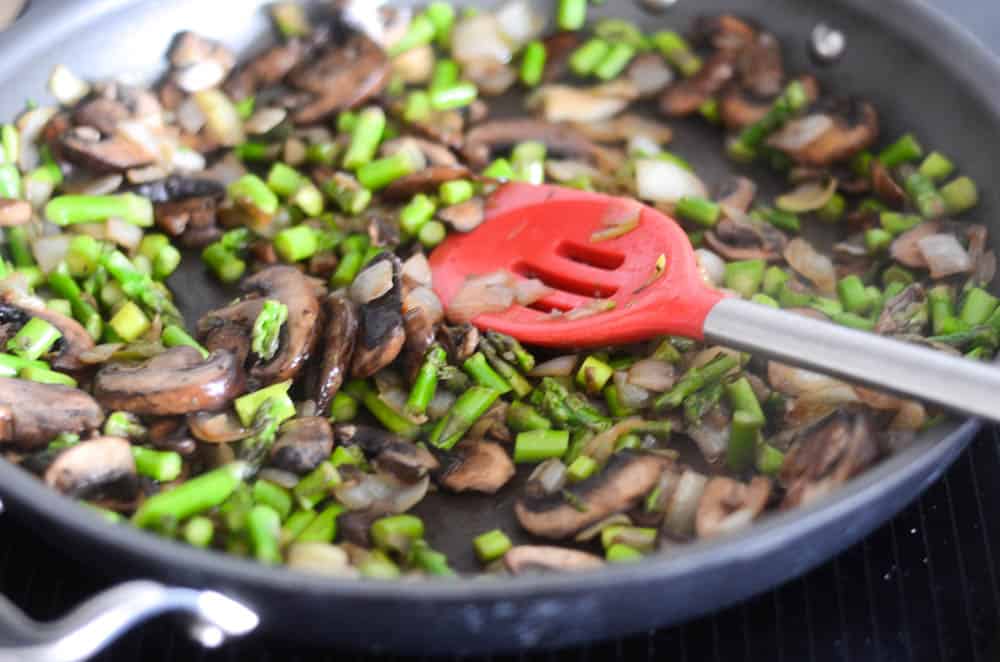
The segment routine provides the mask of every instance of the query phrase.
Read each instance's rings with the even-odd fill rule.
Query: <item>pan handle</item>
[[[257,614],[246,606],[217,592],[179,587],[170,587],[151,581],[137,580],[123,583],[98,594],[79,605],[60,619],[42,623],[33,620],[6,598],[0,594],[0,662],[76,662],[89,658],[133,627],[153,617],[170,612],[184,613],[192,619],[189,632],[194,639],[206,647],[217,647],[231,637],[246,635],[255,629],[259,621]]]

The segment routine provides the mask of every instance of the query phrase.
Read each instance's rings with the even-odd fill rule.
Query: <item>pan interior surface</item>
[[[856,540],[889,517],[940,474],[972,436],[975,424],[950,422],[922,435],[911,447],[881,463],[832,496],[806,508],[769,517],[751,529],[719,542],[698,543],[638,565],[575,576],[401,584],[378,584],[323,580],[192,549],[126,528],[110,528],[76,509],[15,467],[0,462],[0,495],[12,502],[18,517],[54,525],[37,527],[41,533],[70,539],[74,553],[94,558],[113,551],[128,571],[149,574],[179,583],[212,587],[243,599],[262,612],[264,627],[288,635],[375,649],[464,652],[558,646],[643,629],[687,618],[722,606],[800,574]],[[885,0],[872,7],[862,0],[709,0],[682,2],[664,15],[643,14],[638,4],[617,0],[593,9],[591,14],[638,20],[646,29],[686,29],[695,15],[727,11],[753,18],[780,37],[790,71],[815,71],[823,88],[872,101],[881,112],[883,142],[908,131],[946,152],[973,178],[986,183],[1000,149],[1000,75],[995,65],[969,40],[913,1]],[[50,68],[61,62],[86,79],[121,77],[148,82],[163,69],[164,55],[175,32],[190,28],[248,54],[260,49],[271,37],[263,2],[92,0],[85,2],[35,1],[17,29],[0,37],[0,117],[12,118],[28,99],[51,103],[44,93]],[[496,497],[429,498],[416,513],[442,525],[429,527],[431,544],[446,551],[460,569],[474,567],[470,538],[497,526],[516,532],[511,506],[519,486],[515,484]],[[724,158],[722,133],[700,121],[669,121],[676,133],[671,148],[687,157],[713,190],[740,169]],[[170,282],[188,322],[231,297],[189,259]],[[836,65],[817,71],[808,60],[806,44],[810,31],[822,21],[847,34],[847,53]],[[1000,229],[993,220],[1000,207],[1000,190],[984,185],[974,218],[994,229],[990,236],[993,250],[999,249]],[[784,183],[753,170],[767,196],[784,189]]]

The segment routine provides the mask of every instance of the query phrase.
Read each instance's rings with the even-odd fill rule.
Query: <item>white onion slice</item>
[[[941,233],[922,238],[917,243],[919,249],[924,258],[931,273],[932,278],[936,279],[960,273],[965,273],[971,270],[973,265],[969,254],[961,244],[953,235]]]
[[[657,359],[649,358],[638,361],[629,368],[628,375],[628,382],[647,390],[657,392],[663,392],[669,390],[677,380],[673,364]]]
[[[545,26],[545,19],[534,10],[533,4],[527,0],[511,0],[499,8],[496,12],[496,18],[500,32],[506,39],[517,47],[539,36]]]
[[[66,233],[52,236],[40,237],[33,240],[32,245],[32,251],[39,268],[46,274],[54,270],[65,257],[68,251],[70,242],[72,237]]]
[[[837,277],[833,263],[829,257],[815,250],[809,242],[804,239],[797,237],[789,242],[784,251],[784,257],[795,271],[811,281],[820,292],[825,295],[833,295],[836,290]]]
[[[134,252],[138,248],[143,236],[143,228],[126,222],[120,218],[114,217],[109,217],[105,224],[105,228],[106,238],[125,248],[130,252]]]
[[[453,58],[463,65],[470,62],[483,59],[502,64],[510,61],[513,54],[510,46],[501,31],[501,26],[495,15],[485,12],[464,18],[458,21],[453,27],[451,46]]]
[[[50,92],[63,106],[72,106],[89,94],[91,88],[89,84],[77,76],[64,65],[58,64],[52,70],[48,83]]]
[[[578,359],[577,355],[564,355],[537,364],[528,374],[533,377],[554,377],[569,376],[573,374]]]
[[[696,175],[677,164],[669,161],[654,159],[640,159],[635,162],[637,192],[640,198],[656,202],[675,203],[683,197],[688,196],[707,197],[708,193],[705,185]]]
[[[814,114],[787,122],[782,128],[771,135],[767,141],[768,145],[784,151],[796,151],[812,143],[825,133],[834,127],[834,120],[826,114]]]

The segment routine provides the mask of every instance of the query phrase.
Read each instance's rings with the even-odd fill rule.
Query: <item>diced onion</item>
[[[919,249],[924,258],[931,273],[932,278],[936,279],[960,273],[965,273],[971,270],[973,265],[969,254],[961,244],[953,235],[941,233],[922,238],[917,243]]]
[[[501,31],[501,26],[495,15],[485,12],[473,16],[469,16],[458,21],[452,29],[452,57],[462,64],[484,59],[499,63],[506,63],[510,61],[513,54],[511,48]]]
[[[663,392],[669,390],[675,382],[676,377],[674,365],[662,360],[649,358],[638,361],[629,368],[628,375],[629,383],[654,392]]]
[[[408,85],[418,85],[426,83],[431,77],[435,61],[434,49],[430,44],[420,47],[411,49],[393,58],[392,67],[393,73]]]
[[[705,283],[713,287],[720,287],[724,281],[725,267],[725,263],[723,259],[711,250],[700,248],[694,251],[699,268],[699,270]]]
[[[566,474],[567,466],[558,458],[550,458],[537,466],[530,475],[529,480],[537,483],[545,494],[551,494],[561,489],[566,484]]]
[[[215,89],[207,89],[195,93],[194,97],[199,108],[206,117],[206,128],[210,136],[224,146],[232,147],[244,142],[245,138],[242,119],[230,99],[222,91]]]
[[[569,376],[573,374],[578,359],[577,355],[564,355],[537,364],[528,374],[533,377],[556,377]]]
[[[799,150],[814,142],[825,133],[834,127],[834,120],[827,115],[819,114],[814,114],[787,122],[782,128],[771,135],[767,140],[767,144],[778,149],[791,152]]]
[[[728,448],[730,431],[728,425],[712,425],[703,421],[695,425],[686,427],[685,433],[695,442],[706,461],[713,463],[717,461]]]
[[[64,260],[69,249],[69,245],[72,237],[67,234],[56,235],[36,238],[32,243],[32,251],[39,268],[46,274],[52,271]]]
[[[121,246],[131,252],[135,251],[138,247],[143,237],[143,228],[126,222],[120,218],[114,217],[109,217],[106,222],[106,238]]]
[[[72,106],[89,94],[91,88],[87,82],[75,75],[72,71],[62,64],[58,64],[53,68],[49,80],[49,89],[53,96],[64,106]]]
[[[206,120],[205,116],[194,97],[187,97],[180,105],[175,112],[175,116],[177,123],[184,131],[192,134],[196,134],[204,127]]]
[[[352,300],[359,304],[366,304],[378,298],[391,290],[393,285],[393,270],[391,262],[383,260],[375,263],[361,271],[354,280],[349,289],[349,293]]]
[[[358,481],[346,481],[334,489],[336,500],[350,510],[354,511],[377,507],[384,512],[393,514],[406,512],[422,500],[428,490],[429,480],[427,476],[413,484],[405,484],[386,474],[363,474]]]
[[[515,279],[509,272],[499,271],[482,276],[468,278],[447,306],[447,314],[449,321],[456,324],[468,322],[482,314],[496,313],[506,311],[515,302]]]
[[[656,202],[675,203],[683,197],[689,196],[708,197],[707,189],[703,182],[694,174],[677,164],[670,161],[655,159],[640,159],[635,162],[637,192],[640,198]]]
[[[499,8],[496,12],[496,18],[500,32],[506,39],[517,47],[539,36],[544,28],[545,21],[543,17],[535,11],[532,3],[527,0],[511,0]]]
[[[178,86],[186,92],[192,93],[202,91],[217,86],[226,76],[227,68],[217,60],[207,59],[186,66],[174,72],[174,79]]]
[[[645,54],[636,58],[630,66],[627,72],[628,77],[635,85],[641,96],[646,97],[658,93],[670,84],[674,78],[674,73],[659,54]]]
[[[625,408],[638,411],[644,409],[649,403],[652,397],[651,393],[645,389],[630,382],[629,379],[629,373],[625,371],[616,371],[613,377],[614,383],[618,392],[618,396],[621,403]]]
[[[811,281],[820,292],[825,295],[831,295],[835,293],[837,280],[835,268],[829,257],[818,252],[804,239],[797,237],[789,242],[784,251],[784,257],[795,271]]]
[[[514,288],[514,295],[517,303],[524,306],[528,306],[553,293],[555,291],[538,279],[526,279],[517,279]]]

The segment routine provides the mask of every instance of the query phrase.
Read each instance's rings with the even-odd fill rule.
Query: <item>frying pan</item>
[[[208,646],[256,627],[274,635],[373,651],[466,654],[564,646],[653,628],[718,609],[801,574],[856,541],[898,511],[939,476],[974,436],[978,421],[951,421],[920,436],[912,446],[889,458],[833,494],[798,510],[770,515],[752,527],[721,540],[696,542],[652,557],[639,564],[611,567],[593,573],[509,578],[395,583],[330,579],[288,571],[182,545],[123,526],[110,526],[47,488],[19,468],[0,462],[0,495],[12,515],[85,562],[160,581],[129,582],[89,602],[64,620],[41,629],[0,598],[0,659],[33,660],[67,660],[83,658],[133,623],[163,611],[182,611],[194,618],[193,633]],[[965,32],[915,0],[682,0],[665,17],[646,14],[634,3],[614,0],[591,12],[641,21],[647,29],[662,25],[686,27],[695,14],[729,11],[756,18],[783,41],[790,70],[809,68],[804,41],[818,22],[832,24],[847,34],[848,48],[842,60],[818,73],[824,88],[868,98],[880,109],[887,138],[909,130],[955,158],[967,173],[985,183],[976,219],[991,226],[992,248],[1000,249],[1000,188],[989,182],[1000,150],[1000,65]],[[13,117],[28,98],[48,103],[43,94],[49,70],[60,62],[87,78],[122,76],[149,81],[160,69],[173,33],[189,27],[247,53],[265,44],[270,30],[259,0],[208,2],[196,0],[33,0],[15,28],[0,36],[0,117]],[[447,552],[458,568],[473,568],[470,537],[496,526],[516,532],[511,506],[516,485],[496,497],[428,498],[417,513],[433,523],[430,544]],[[675,146],[712,185],[720,183],[733,166],[725,162],[717,130],[677,122]],[[171,282],[189,321],[224,298],[192,261]]]

